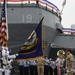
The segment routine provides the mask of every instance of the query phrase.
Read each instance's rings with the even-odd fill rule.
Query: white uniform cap
[[[49,58],[49,60],[52,60],[52,58]]]

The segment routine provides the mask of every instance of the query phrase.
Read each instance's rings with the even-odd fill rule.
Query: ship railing
[[[28,4],[26,3],[30,4],[33,3],[43,5],[45,7],[50,9],[55,12],[59,15],[61,14],[60,11],[57,6],[50,2],[51,1],[41,0],[6,0],[7,4],[26,4],[24,3]],[[1,5],[3,2],[3,0],[0,0]]]

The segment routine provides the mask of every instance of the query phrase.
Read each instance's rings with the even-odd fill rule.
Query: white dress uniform
[[[14,58],[17,58],[15,57],[19,55],[18,54],[10,55],[9,54],[8,47],[2,47],[2,60],[4,73],[6,75],[10,75],[10,71],[11,73],[10,68],[11,64],[10,66],[11,62],[13,62],[12,58],[13,59]],[[12,60],[9,60],[8,62],[8,59],[10,59]],[[0,75],[1,75],[1,74],[0,73]]]
[[[2,75],[2,72],[4,72],[4,70],[0,68],[0,75]]]

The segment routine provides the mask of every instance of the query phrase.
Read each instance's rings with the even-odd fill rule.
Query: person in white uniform
[[[11,71],[10,70],[11,66],[10,68],[11,65],[10,65],[13,61],[14,57],[15,59],[17,55],[18,57],[18,54],[10,55],[9,56],[9,52],[8,47],[3,47],[3,45],[1,50],[2,56],[2,65],[3,67],[1,69],[3,73],[4,71],[4,75],[10,75]],[[8,60],[9,59],[11,60]]]

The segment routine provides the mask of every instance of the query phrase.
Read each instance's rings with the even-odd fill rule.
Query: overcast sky
[[[67,27],[70,28],[72,24],[75,24],[75,0],[67,0],[66,3],[66,4],[62,13],[62,25],[67,28]],[[62,7],[62,4],[64,0],[48,0],[53,3],[57,6],[58,6],[58,7],[61,11]]]

